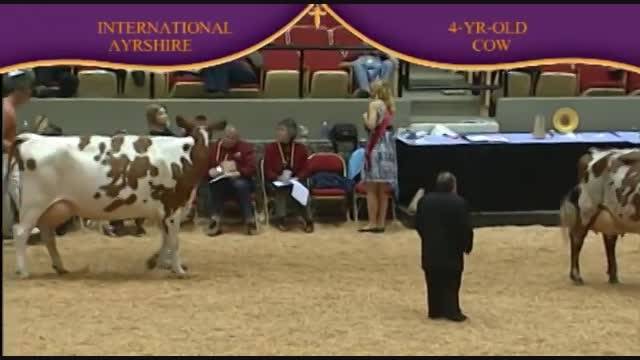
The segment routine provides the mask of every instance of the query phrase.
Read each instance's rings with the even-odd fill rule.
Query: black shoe
[[[428,314],[428,318],[434,320],[442,319],[443,317],[442,315],[438,314]]]
[[[246,228],[247,235],[251,236],[256,235],[257,231],[257,225],[255,221],[256,220],[252,220],[247,223]]]
[[[280,220],[276,220],[275,224],[278,229],[283,232],[287,232],[289,230],[286,224],[286,223],[285,219],[278,219]]]
[[[212,237],[220,235],[222,231],[220,227],[220,220],[216,219],[212,219],[209,224],[207,231],[207,235]]]
[[[307,233],[313,233],[314,231],[314,225],[313,221],[309,220],[305,220],[304,228],[304,232]]]
[[[467,316],[461,313],[451,316],[447,316],[446,318],[451,321],[458,322],[463,322],[467,320],[468,319]]]

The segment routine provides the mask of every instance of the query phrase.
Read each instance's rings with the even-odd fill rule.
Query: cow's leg
[[[19,223],[14,225],[13,231],[15,243],[17,275],[23,278],[28,278],[29,274],[26,259],[27,242],[31,234],[31,232],[35,227],[41,212],[31,211],[26,211],[22,210],[20,214],[21,218]]]
[[[179,241],[178,236],[180,225],[181,211],[176,211],[175,213],[163,220],[164,222],[163,230],[167,232],[166,240],[167,239],[166,253],[170,256],[172,271],[181,276],[187,275],[184,269],[182,266],[179,254]]]
[[[165,230],[164,231],[164,226],[160,225],[162,242],[160,249],[157,251],[148,259],[146,264],[148,269],[152,269],[163,266],[165,257],[167,242],[167,234]]]
[[[56,243],[56,236],[55,231],[48,227],[42,226],[40,227],[42,240],[44,241],[51,259],[53,269],[60,275],[67,274],[68,272],[64,267],[62,262],[61,257],[58,251]]]
[[[607,235],[603,234],[603,238],[607,257],[608,267],[609,283],[614,284],[619,283],[617,272],[617,266],[616,255],[615,250],[618,237],[617,235]]]
[[[579,263],[579,259],[581,250],[583,246],[587,232],[581,229],[576,231],[573,230],[569,233],[571,245],[571,264],[570,277],[576,285],[581,285],[584,283],[582,278],[580,274]]]

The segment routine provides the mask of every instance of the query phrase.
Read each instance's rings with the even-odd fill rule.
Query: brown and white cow
[[[579,267],[579,256],[586,236],[589,230],[602,234],[607,255],[609,282],[613,284],[618,282],[617,268],[615,249],[618,237],[627,233],[640,234],[640,149],[622,149],[604,150],[592,149],[580,158],[578,165],[578,185],[571,190],[564,200],[560,210],[561,220],[565,235],[569,237],[571,245],[571,261],[570,278],[577,284],[583,283]]]
[[[132,218],[150,218],[159,220],[162,236],[162,247],[146,262],[149,267],[170,267],[172,271],[180,275],[186,274],[178,253],[178,235],[181,214],[191,195],[193,189],[199,182],[207,167],[209,139],[207,127],[197,126],[191,121],[178,116],[175,122],[191,136],[182,138],[155,136],[118,135],[113,137],[97,136],[76,136],[50,137],[33,134],[23,134],[19,136],[13,154],[21,172],[23,197],[20,206],[21,221],[14,226],[15,245],[17,258],[17,273],[22,277],[28,277],[26,258],[27,239],[33,226],[38,226],[51,258],[53,267],[60,274],[66,272],[57,249],[53,229],[75,215],[85,218],[100,220],[114,220]],[[224,127],[224,121],[208,126],[218,130]]]

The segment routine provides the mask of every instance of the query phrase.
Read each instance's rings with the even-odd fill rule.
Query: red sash
[[[390,126],[393,118],[393,113],[386,111],[384,116],[380,124],[374,128],[372,133],[367,144],[365,155],[365,166],[367,170],[370,169],[371,159],[371,154],[374,148],[379,142],[382,138],[387,130]]]

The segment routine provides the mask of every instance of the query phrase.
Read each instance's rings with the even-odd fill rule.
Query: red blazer
[[[226,160],[231,160],[235,161],[238,170],[242,176],[251,178],[255,175],[256,169],[256,161],[255,148],[250,144],[241,140],[239,140],[233,148],[227,149],[220,145],[220,140],[210,145],[209,162],[209,169],[216,167]]]
[[[288,145],[281,145],[277,142],[266,145],[265,149],[264,162],[264,174],[267,181],[274,181],[280,176],[285,168],[289,168],[293,172],[293,176],[302,180],[308,178],[307,159],[309,154],[305,145],[298,143],[293,143],[293,161],[291,161],[292,148]]]

